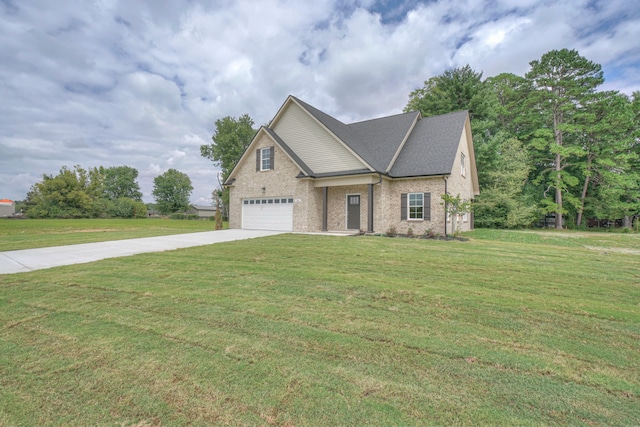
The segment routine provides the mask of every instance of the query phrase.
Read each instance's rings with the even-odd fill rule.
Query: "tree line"
[[[530,70],[523,76],[506,73],[485,79],[468,65],[449,70],[424,82],[423,86],[410,93],[405,111],[420,111],[424,117],[464,110],[469,110],[474,142],[481,195],[473,203],[476,225],[480,227],[501,228],[527,227],[549,217],[557,229],[566,226],[584,227],[586,218],[610,220],[624,219],[624,227],[630,227],[632,218],[640,213],[640,92],[634,92],[631,97],[616,91],[598,91],[604,81],[602,67],[582,56],[576,50],[562,49],[548,52],[539,59],[530,62]],[[237,119],[229,116],[216,121],[212,144],[201,145],[201,155],[213,161],[222,170],[223,180],[228,176],[255,135],[254,121],[245,113]],[[221,193],[225,204],[229,199],[226,191]]]
[[[624,227],[630,227],[632,218],[640,213],[640,92],[634,92],[631,97],[616,91],[598,91],[604,80],[601,66],[583,57],[575,50],[563,49],[548,52],[538,60],[531,61],[529,71],[523,76],[505,73],[482,80],[482,74],[467,66],[447,71],[426,81],[423,86],[411,93],[405,111],[419,110],[425,117],[461,110],[469,110],[474,141],[481,194],[474,203],[476,225],[480,227],[509,228],[528,226],[547,216],[552,217],[556,228],[567,226],[585,227],[585,218],[615,220],[624,218]]]
[[[42,180],[32,185],[24,202],[24,213],[31,218],[96,218],[103,217],[126,218],[146,218],[148,208],[142,201],[142,194],[137,180],[138,170],[129,166],[120,166],[105,168],[103,166],[85,169],[77,165],[72,168],[63,166],[57,175],[43,174]],[[174,169],[170,169],[154,179],[153,195],[156,201],[156,207],[160,213],[165,214],[186,211],[189,206],[189,198],[193,189],[190,178],[185,174]]]

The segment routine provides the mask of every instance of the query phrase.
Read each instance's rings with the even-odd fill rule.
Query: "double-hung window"
[[[263,148],[260,150],[261,156],[261,169],[259,169],[263,171],[272,169],[271,168],[271,149],[272,148],[268,147],[267,148]]]
[[[409,220],[414,221],[431,221],[431,192],[425,192],[423,193],[400,193],[400,219],[403,221]]]
[[[408,193],[408,206],[409,214],[408,219],[422,220],[424,219],[424,193]]]

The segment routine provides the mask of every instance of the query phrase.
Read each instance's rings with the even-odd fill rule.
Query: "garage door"
[[[293,227],[293,198],[283,197],[277,198],[266,198],[244,199],[242,206],[242,229],[248,229],[274,230],[285,231],[292,231]]]

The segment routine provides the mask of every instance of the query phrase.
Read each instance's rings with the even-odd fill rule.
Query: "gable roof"
[[[442,175],[451,173],[464,127],[468,116],[467,110],[443,115],[429,117],[419,120],[389,173],[393,177],[425,176],[434,175]]]
[[[269,125],[260,129],[247,149],[237,167],[252,149],[254,143],[262,132],[266,133],[272,140],[280,146],[301,171],[300,177],[317,177],[339,175],[350,175],[377,172],[393,178],[442,175],[451,174],[461,138],[468,123],[468,112],[464,111],[423,118],[419,112],[410,112],[348,124],[343,123],[333,117],[293,96],[289,96]],[[318,123],[329,141],[342,146],[358,158],[362,167],[352,170],[314,170],[318,164],[318,157],[309,157],[309,153],[297,152],[295,148],[300,148],[302,141],[293,139],[294,135],[279,135],[275,129],[293,103],[302,109],[299,114],[313,119],[313,123]],[[234,175],[235,168],[227,181],[231,182]],[[325,163],[321,164],[324,169],[332,165]]]
[[[345,124],[297,98],[293,97],[296,101],[315,117],[378,172],[385,172],[398,149],[410,131],[415,122],[420,116],[420,112],[412,112],[349,124]]]

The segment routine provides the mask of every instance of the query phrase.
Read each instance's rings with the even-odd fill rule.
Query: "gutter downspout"
[[[444,220],[445,218],[444,225],[444,230],[445,238],[447,235],[447,218],[448,204],[445,200],[444,209],[444,214],[445,212]],[[448,193],[448,176],[443,176],[444,181],[445,185],[445,195],[449,194]]]

